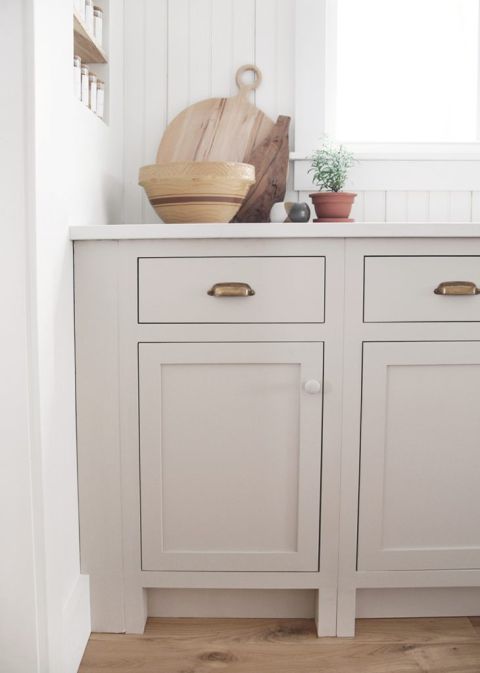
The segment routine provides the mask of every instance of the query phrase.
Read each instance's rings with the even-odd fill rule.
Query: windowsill
[[[343,145],[352,152],[357,160],[366,161],[473,161],[480,161],[480,142],[476,143],[352,143],[344,142]],[[309,153],[303,152],[290,152],[290,159],[294,161],[304,161],[309,160]]]

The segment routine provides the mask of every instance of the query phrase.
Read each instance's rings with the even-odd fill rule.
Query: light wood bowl
[[[223,162],[192,161],[149,165],[140,168],[139,183],[144,189],[155,211],[165,223],[200,223],[229,222],[239,210],[250,187],[255,181],[255,169],[253,165],[243,163]]]

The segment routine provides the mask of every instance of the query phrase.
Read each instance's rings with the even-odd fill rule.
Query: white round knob
[[[309,393],[310,394],[317,394],[321,391],[322,387],[320,382],[317,380],[312,379],[305,382],[304,387],[305,392]]]

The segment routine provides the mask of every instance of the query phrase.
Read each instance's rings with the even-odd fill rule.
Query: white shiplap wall
[[[351,215],[358,220],[377,222],[463,222],[480,221],[480,209],[478,204],[480,193],[469,191],[365,191],[359,192]]]
[[[166,124],[186,106],[207,97],[233,95],[236,90],[234,75],[238,66],[251,62],[259,66],[265,76],[262,85],[255,94],[255,103],[274,119],[280,114],[292,115],[291,148],[295,149],[295,53],[295,0],[125,0],[125,222],[159,222],[137,182],[139,166],[154,162],[157,147]],[[382,176],[379,170],[378,188],[359,191],[352,215],[358,220],[373,221],[480,221],[480,191],[388,191],[382,188]],[[290,197],[308,201],[308,192],[293,192],[293,178],[289,177]],[[315,70],[312,65],[311,85],[315,87]]]
[[[245,63],[257,63],[263,72],[263,83],[254,96],[254,102],[274,119],[281,113],[293,116],[294,100],[294,28],[295,0],[126,0],[126,37],[125,74],[126,78],[125,143],[125,222],[159,222],[137,183],[139,166],[154,162],[156,151],[166,124],[185,107],[204,98],[236,94],[235,71]],[[292,119],[291,144],[293,149],[293,123]]]

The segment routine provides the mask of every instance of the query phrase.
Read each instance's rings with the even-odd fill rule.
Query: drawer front
[[[449,295],[435,294],[434,290],[442,283],[465,281],[480,287],[480,256],[365,256],[364,261],[364,322],[465,322],[480,321],[480,297],[474,294],[464,295]]]
[[[324,323],[325,287],[325,257],[238,257],[138,258],[138,323]],[[255,293],[249,296],[212,296],[207,293],[214,285],[221,283],[246,283]]]

